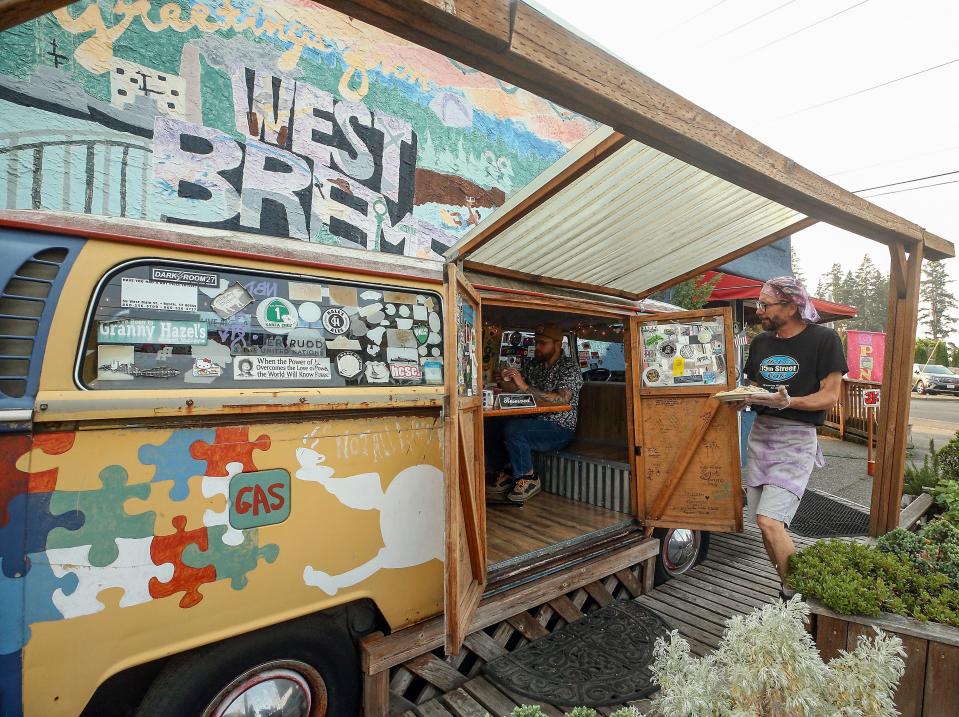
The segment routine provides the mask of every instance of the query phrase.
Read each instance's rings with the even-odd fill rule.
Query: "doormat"
[[[617,705],[644,697],[659,689],[651,680],[652,651],[657,637],[668,637],[671,629],[658,614],[633,601],[616,601],[550,634],[489,662],[485,668],[486,674],[496,683],[507,690],[540,702],[560,706],[590,706],[595,707]]]
[[[802,536],[818,538],[863,536],[868,534],[869,515],[812,490],[806,490],[789,529]]]

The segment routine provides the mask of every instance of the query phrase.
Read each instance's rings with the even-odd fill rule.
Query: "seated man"
[[[504,370],[498,384],[505,391],[532,394],[538,405],[568,404],[572,407],[567,411],[507,419],[502,426],[502,440],[487,436],[487,467],[500,470],[492,485],[487,488],[487,496],[494,501],[506,500],[521,505],[541,491],[541,483],[534,473],[532,451],[559,451],[571,442],[576,426],[579,395],[583,381],[581,372],[576,363],[562,353],[563,332],[555,325],[548,324],[536,330],[534,359],[526,370],[526,375],[514,367]]]

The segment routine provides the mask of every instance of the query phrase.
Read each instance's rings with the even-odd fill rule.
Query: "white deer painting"
[[[332,596],[340,589],[357,584],[382,569],[411,567],[435,559],[444,560],[444,489],[442,472],[434,466],[422,464],[404,469],[393,478],[387,489],[383,490],[379,473],[367,473],[334,479],[335,470],[324,464],[325,457],[310,448],[301,447],[295,452],[300,469],[295,473],[298,479],[321,484],[345,506],[358,510],[375,510],[380,512],[380,529],[384,545],[372,559],[341,574],[333,575],[306,565],[303,576],[306,584],[317,587]]]

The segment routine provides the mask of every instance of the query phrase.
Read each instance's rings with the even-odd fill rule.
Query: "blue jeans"
[[[507,456],[514,476],[520,476],[530,473],[533,469],[533,451],[542,452],[561,450],[571,442],[575,432],[551,421],[533,418],[513,418],[501,423],[494,421],[487,421],[486,456],[488,467],[501,467],[505,464]],[[501,427],[502,439],[498,434]]]

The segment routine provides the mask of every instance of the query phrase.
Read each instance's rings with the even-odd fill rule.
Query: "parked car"
[[[928,364],[924,365],[914,364],[913,379],[913,387],[919,394],[946,393],[959,395],[959,376],[955,375],[950,369],[944,366],[935,364]]]

